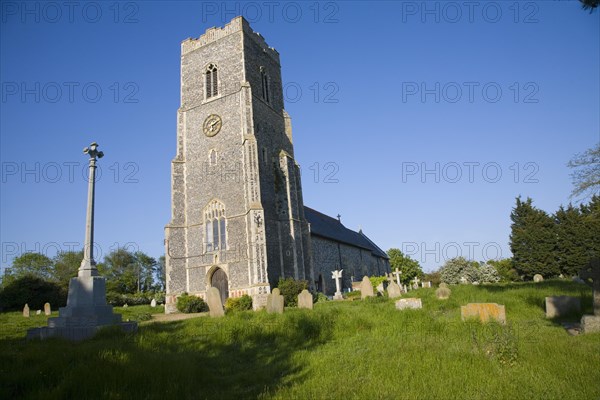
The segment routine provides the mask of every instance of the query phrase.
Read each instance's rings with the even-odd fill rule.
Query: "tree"
[[[519,276],[518,273],[514,267],[512,258],[507,258],[499,260],[490,260],[486,263],[493,265],[498,273],[502,282],[511,282],[519,280]]]
[[[67,298],[66,290],[56,283],[45,280],[38,276],[30,274],[24,274],[6,283],[0,292],[0,309],[9,310],[21,310],[27,302],[31,310],[43,309],[45,303],[49,302],[53,308],[64,306]]]
[[[566,209],[562,205],[554,216],[556,227],[557,240],[556,247],[556,255],[561,273],[567,277],[576,276],[581,269],[589,262],[589,255],[586,250],[587,232],[581,208],[575,208],[570,203]]]
[[[600,259],[600,196],[595,195],[588,204],[581,206],[581,210],[584,232],[584,240],[583,240],[586,256],[588,260]]]
[[[440,269],[441,281],[448,284],[471,283],[479,280],[479,272],[477,267],[478,263],[471,262],[461,256],[447,260],[443,267]]]
[[[78,270],[84,257],[83,250],[79,251],[61,251],[54,257],[53,264],[52,278],[59,283],[62,287],[68,287],[71,278],[77,276]]]
[[[99,272],[106,278],[107,291],[113,291],[119,293],[132,293],[136,292],[138,280],[138,275],[137,260],[134,254],[123,248],[118,248],[104,257],[104,262],[98,265]]]
[[[151,257],[140,251],[138,251],[134,254],[137,273],[137,292],[143,291],[144,292],[149,291],[153,289],[154,275],[155,270],[157,263],[155,259]]]
[[[392,274],[397,269],[402,272],[400,279],[402,283],[407,284],[416,277],[422,278],[423,272],[421,267],[419,263],[403,253],[400,249],[394,248],[390,248],[387,252],[390,259],[390,263]]]
[[[573,169],[571,176],[574,188],[570,197],[573,198],[583,195],[583,199],[595,194],[600,194],[600,142],[594,147],[590,148],[583,153],[577,154],[568,162],[567,166]]]
[[[553,219],[545,211],[535,208],[532,204],[532,198],[523,201],[517,196],[516,204],[511,213],[511,222],[510,247],[513,254],[513,265],[520,275],[530,280],[536,274],[541,274],[546,277],[559,275],[558,263],[556,257],[556,231]]]
[[[489,263],[485,263],[479,267],[478,272],[479,277],[478,278],[478,282],[483,283],[496,283],[500,281],[500,276],[495,266]]]
[[[51,259],[42,254],[34,252],[28,252],[14,258],[10,269],[5,276],[7,282],[17,279],[24,276],[34,276],[44,280],[48,280],[52,277],[53,267],[53,263]]]
[[[155,289],[158,291],[166,291],[166,260],[164,255],[159,257],[155,270],[156,274],[156,284]]]
[[[585,10],[589,10],[590,14],[599,6],[600,2],[600,0],[579,0],[582,5],[582,8]]]

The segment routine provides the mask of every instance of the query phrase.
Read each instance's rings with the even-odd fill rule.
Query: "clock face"
[[[203,130],[205,135],[209,137],[215,136],[220,130],[222,126],[222,121],[220,116],[215,114],[210,114],[205,120],[203,124]]]

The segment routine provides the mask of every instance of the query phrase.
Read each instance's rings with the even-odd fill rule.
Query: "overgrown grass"
[[[46,318],[37,316],[26,319],[15,313],[0,314],[0,398],[78,398],[163,399],[167,398],[306,399],[595,399],[600,397],[600,334],[569,336],[557,322],[545,320],[544,296],[563,294],[581,296],[585,313],[591,313],[591,289],[571,282],[546,281],[542,283],[484,286],[454,286],[449,300],[436,300],[433,289],[422,289],[409,293],[408,297],[422,297],[424,309],[397,311],[391,299],[317,303],[314,310],[287,309],[282,316],[250,311],[233,313],[219,319],[203,317],[177,322],[142,324],[137,335],[126,335],[113,330],[102,332],[92,340],[75,344],[59,340],[24,342],[27,327],[43,325]],[[508,325],[460,322],[460,306],[469,302],[495,302],[506,306]],[[127,308],[128,315],[149,311],[140,306]]]

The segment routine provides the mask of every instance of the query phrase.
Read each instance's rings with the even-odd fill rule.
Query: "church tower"
[[[281,276],[307,280],[311,285],[315,280],[311,260],[310,238],[308,224],[305,218],[299,168],[294,159],[291,120],[284,108],[280,61],[278,52],[268,46],[263,37],[253,31],[245,19],[237,17],[222,28],[210,28],[197,39],[186,39],[181,46],[181,104],[178,111],[176,155],[172,162],[172,218],[165,230],[167,289],[167,312],[173,312],[177,295],[185,292],[202,296],[212,285],[219,289],[223,299],[249,294],[254,298],[255,307],[262,305],[271,289]]]

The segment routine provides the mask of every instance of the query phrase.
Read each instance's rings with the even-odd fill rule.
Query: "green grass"
[[[546,321],[543,307],[545,295],[581,295],[584,313],[591,313],[591,289],[569,282],[545,281],[537,284],[452,287],[451,298],[443,302],[435,298],[433,289],[422,289],[409,293],[409,297],[422,297],[424,309],[396,311],[392,301],[382,298],[363,301],[318,303],[313,311],[288,309],[281,316],[251,311],[231,314],[219,319],[204,317],[175,322],[142,324],[137,334],[129,336],[113,330],[103,331],[94,339],[81,343],[71,343],[60,340],[24,342],[26,328],[45,324],[43,316],[26,319],[18,313],[0,313],[0,398],[61,398],[168,399],[172,398],[215,399],[589,399],[600,399],[600,334],[569,336],[557,321]],[[460,306],[469,302],[494,302],[506,305],[507,325],[460,322]],[[126,319],[151,310],[140,307],[128,307]]]

